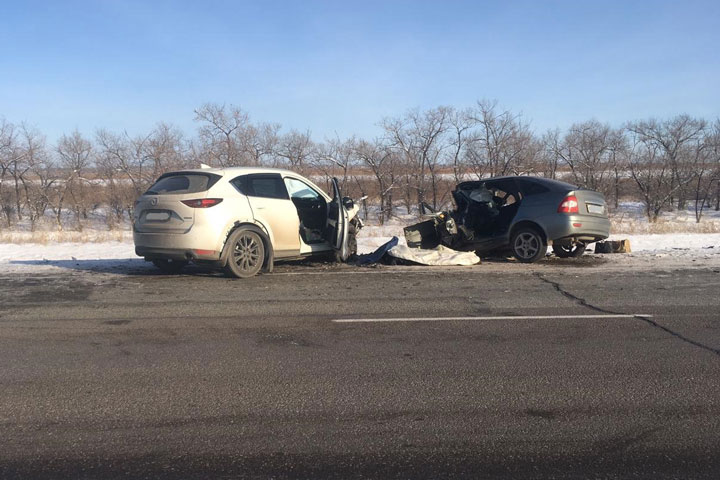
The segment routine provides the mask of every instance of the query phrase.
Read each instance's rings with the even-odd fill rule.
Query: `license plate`
[[[587,203],[587,209],[588,213],[595,214],[604,214],[605,212],[605,206],[596,204]]]
[[[167,212],[148,212],[146,215],[146,220],[149,221],[166,221],[170,218],[170,214]]]

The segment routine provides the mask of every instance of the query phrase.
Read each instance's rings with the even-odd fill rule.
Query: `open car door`
[[[329,206],[329,218],[331,222],[334,221],[335,225],[331,227],[331,234],[329,240],[336,252],[339,259],[343,261],[347,260],[350,254],[348,246],[348,235],[349,215],[342,202],[342,198],[337,179],[333,177],[332,181],[333,191],[333,198]]]

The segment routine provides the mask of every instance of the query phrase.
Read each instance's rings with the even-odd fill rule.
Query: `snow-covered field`
[[[5,231],[0,238],[0,274],[15,272],[39,272],[58,269],[120,271],[129,267],[153,268],[135,255],[130,232],[121,230],[111,231],[89,228],[82,232],[51,232]],[[632,254],[607,255],[608,261],[618,265],[642,264],[646,265],[659,262],[670,262],[674,265],[705,265],[720,266],[720,213],[709,210],[700,225],[695,222],[691,212],[669,212],[663,216],[659,224],[651,225],[643,217],[641,204],[626,202],[613,217],[614,232],[610,239],[630,239]],[[369,253],[393,237],[398,236],[400,244],[405,244],[402,227],[418,221],[414,215],[404,215],[398,210],[398,216],[383,226],[368,225],[359,233],[358,244],[359,253]]]
[[[28,273],[62,269],[81,270],[122,271],[130,267],[145,268],[153,268],[134,255],[134,248],[131,241],[113,242],[92,243],[0,244],[0,273]],[[604,256],[617,265],[648,264],[666,259],[676,266],[686,262],[690,265],[705,264],[715,266],[720,265],[720,234],[636,234],[630,235],[614,234],[611,239],[630,239],[633,253]],[[368,226],[360,232],[358,243],[359,253],[369,253],[387,241],[394,235],[398,237],[401,244],[405,244],[401,225]]]

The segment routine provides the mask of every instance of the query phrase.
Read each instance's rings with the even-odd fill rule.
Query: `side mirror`
[[[348,210],[354,208],[354,201],[349,197],[343,197],[342,199],[342,203],[345,209]]]

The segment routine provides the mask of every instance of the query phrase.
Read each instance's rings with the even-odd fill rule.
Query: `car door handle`
[[[263,206],[258,206],[260,207],[255,207],[255,209],[260,210],[262,210],[266,208]]]

